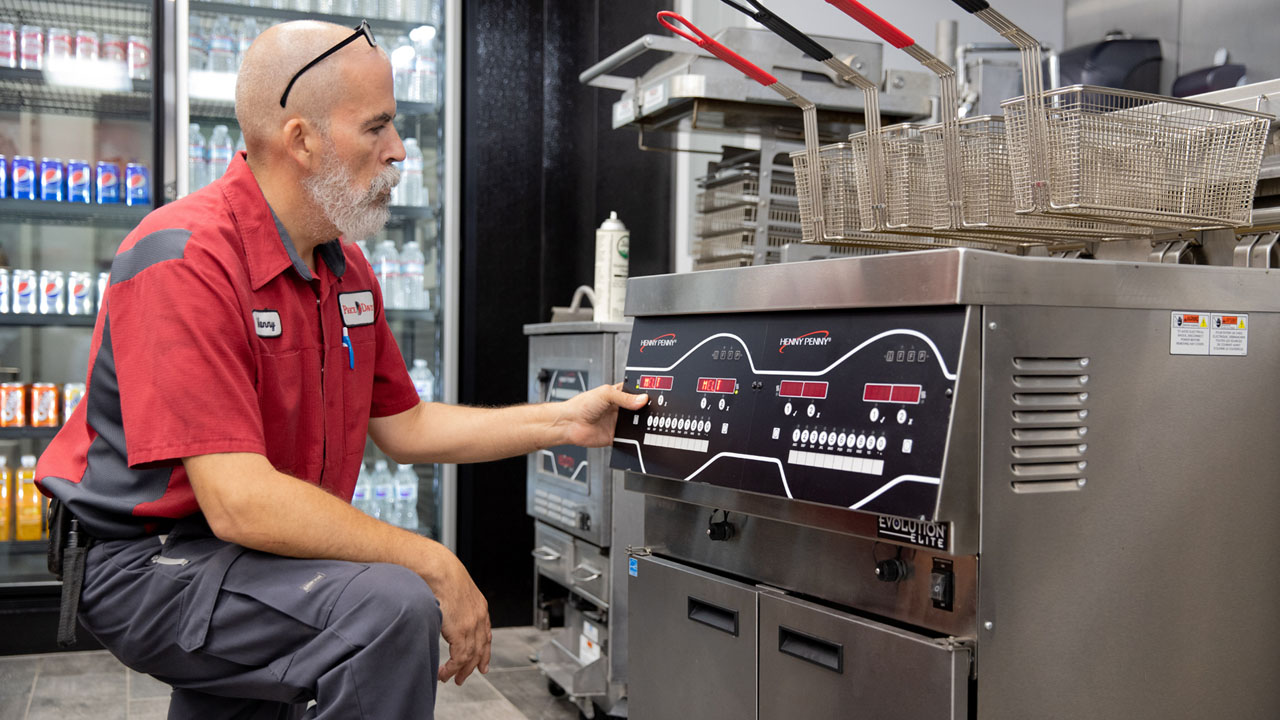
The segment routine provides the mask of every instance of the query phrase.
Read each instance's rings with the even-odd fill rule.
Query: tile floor
[[[169,686],[126,668],[105,651],[0,657],[0,720],[163,720],[167,717]],[[452,684],[440,685],[435,716],[439,720],[578,720],[578,709],[567,701],[550,696],[545,678],[531,660],[539,633],[531,627],[495,629],[489,674],[483,676],[475,674],[460,687]]]

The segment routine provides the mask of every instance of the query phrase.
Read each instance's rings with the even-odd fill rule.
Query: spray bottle
[[[594,321],[599,322],[618,322],[624,320],[624,311],[629,249],[629,231],[612,210],[609,218],[604,221],[596,233],[595,268],[595,288]]]

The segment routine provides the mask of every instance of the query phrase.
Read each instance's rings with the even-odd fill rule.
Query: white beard
[[[322,210],[325,219],[349,242],[367,240],[383,228],[389,219],[389,197],[385,195],[400,181],[400,170],[389,165],[375,177],[366,191],[357,188],[350,171],[340,160],[332,142],[326,142],[325,154],[320,158],[320,168],[312,175],[301,182],[312,201]]]

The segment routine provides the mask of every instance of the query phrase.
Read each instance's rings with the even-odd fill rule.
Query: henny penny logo
[[[640,345],[640,352],[643,353],[647,347],[667,347],[674,346],[677,340],[675,333],[668,333],[649,339],[642,339]]]
[[[779,353],[783,353],[787,347],[794,346],[824,346],[830,344],[831,340],[829,331],[823,330],[819,330],[797,336],[780,338],[779,345]]]

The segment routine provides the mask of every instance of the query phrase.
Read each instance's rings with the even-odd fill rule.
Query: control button
[[[927,351],[923,350],[919,350],[917,357],[917,362],[922,363],[927,361],[928,355]]]
[[[905,358],[905,351],[899,349],[896,353],[896,362],[903,362]]]
[[[740,360],[742,356],[741,352],[739,351],[735,351],[734,354],[734,360]]]
[[[700,401],[700,406],[702,409],[706,409],[707,405],[707,401],[706,397],[702,397]]]
[[[885,362],[892,362],[894,357],[894,352],[891,350],[886,352],[885,357]]]
[[[808,443],[810,438],[810,431],[806,429],[803,432],[801,441],[804,443]]]
[[[719,399],[718,407],[721,411],[725,410],[726,404],[724,397]]]
[[[659,393],[658,400],[658,405],[660,406],[664,406],[665,404],[665,399],[663,395]]]
[[[866,435],[860,434],[857,438],[856,445],[858,449],[863,449],[867,443],[867,439]]]
[[[663,429],[670,429],[671,427],[672,418],[669,416],[665,416],[663,419]]]
[[[910,350],[907,352],[906,361],[909,363],[915,362],[916,354],[916,350]]]
[[[847,434],[842,432],[839,435],[837,439],[837,443],[841,448],[846,447],[848,438]]]
[[[726,422],[722,424],[721,431],[722,435],[727,435],[729,431],[729,424]]]
[[[784,406],[784,414],[788,416],[792,414],[793,407],[789,400]]]
[[[942,605],[950,605],[952,601],[953,591],[953,573],[944,570],[932,572],[930,580],[930,595],[931,599],[935,604]]]
[[[880,412],[878,408],[873,408],[870,412],[869,417],[871,422],[877,422],[880,416]]]
[[[799,442],[801,437],[801,430],[797,428],[793,430],[792,437],[792,442]]]
[[[907,419],[907,411],[904,409],[899,409],[896,416],[897,422],[901,424],[905,423]]]
[[[655,422],[655,417],[649,414],[646,421],[647,427],[652,428]]]
[[[876,440],[876,450],[883,451],[887,445],[887,441],[886,437],[882,436]]]
[[[911,454],[913,447],[913,439],[904,439],[902,443],[902,450],[901,450],[903,454]]]
[[[678,425],[677,424],[677,429],[682,431],[688,429],[688,419],[682,418],[677,421]]]
[[[772,434],[771,439],[778,440],[780,436],[780,428],[774,427],[772,430]]]
[[[807,409],[807,416],[812,417],[815,415],[816,409],[815,405],[811,403]]]
[[[711,426],[711,422],[708,420],[702,420],[702,432],[708,432]]]
[[[895,583],[905,579],[908,573],[908,566],[904,561],[898,558],[892,558],[878,562],[875,567],[874,573],[877,579],[883,582]]]
[[[821,445],[827,445],[827,438],[828,434],[826,431],[822,431],[819,435],[818,443]]]

